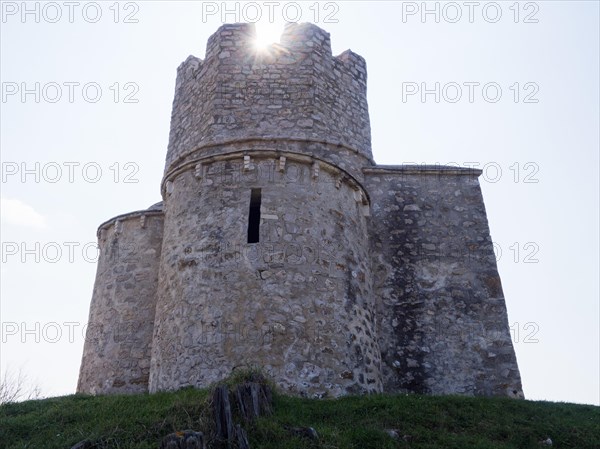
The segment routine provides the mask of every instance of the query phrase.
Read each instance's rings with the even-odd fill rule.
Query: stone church
[[[476,169],[441,166],[377,166],[372,157],[365,59],[349,50],[333,57],[328,33],[313,24],[287,24],[280,42],[259,53],[254,46],[254,27],[247,24],[226,24],[209,37],[204,60],[191,56],[178,67],[164,175],[160,187],[163,201],[147,209],[119,215],[101,224],[98,230],[99,258],[77,391],[92,394],[149,392],[208,386],[245,367],[261,368],[286,393],[311,397],[326,397],[379,392],[404,392],[523,397],[521,382],[508,324],[506,307]]]

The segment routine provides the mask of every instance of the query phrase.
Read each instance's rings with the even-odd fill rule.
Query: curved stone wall
[[[169,390],[190,385],[204,387],[229,375],[235,367],[258,366],[267,371],[284,391],[307,396],[337,396],[350,393],[377,392],[382,388],[379,371],[380,353],[375,336],[374,304],[365,213],[368,209],[366,194],[351,176],[330,164],[298,154],[266,152],[260,154],[216,156],[176,173],[166,180],[165,227],[151,364],[150,391]],[[248,243],[248,225],[252,189],[261,189],[259,243]]]
[[[100,252],[85,341],[77,392],[95,394],[118,393],[138,393],[147,391],[150,363],[150,353],[155,311],[159,264],[163,233],[163,215],[161,209],[154,206],[150,209],[119,216],[101,225],[98,231],[98,243]]]

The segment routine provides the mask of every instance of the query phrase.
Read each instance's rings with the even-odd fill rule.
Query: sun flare
[[[254,44],[257,51],[264,51],[268,49],[272,44],[279,42],[283,27],[276,23],[264,23],[260,22],[256,24],[256,38]]]

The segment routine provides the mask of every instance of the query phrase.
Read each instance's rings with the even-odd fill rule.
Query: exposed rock
[[[186,430],[184,431],[172,433],[164,437],[160,445],[160,449],[206,449],[206,443],[205,438],[202,432],[196,432],[192,430]]]
[[[235,428],[235,434],[236,438],[235,438],[237,445],[238,449],[248,449],[250,448],[246,431],[238,424],[237,424]]]
[[[291,434],[299,437],[308,439],[312,440],[316,440],[319,438],[316,430],[312,427],[285,427]]]
[[[249,382],[237,386],[236,391],[237,406],[243,418],[247,421],[252,421],[257,417],[263,415],[270,415],[272,412],[272,393],[270,387],[267,385],[254,382]]]
[[[395,440],[400,440],[400,436],[397,429],[385,429],[385,433]]]
[[[92,447],[92,443],[88,440],[84,440],[74,445],[71,449],[91,449]]]
[[[214,390],[212,400],[213,415],[215,423],[215,430],[217,439],[223,441],[233,441],[234,437],[234,426],[230,402],[229,399],[229,392],[226,385],[219,385]]]

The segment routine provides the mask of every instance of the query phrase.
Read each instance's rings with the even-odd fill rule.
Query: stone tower
[[[100,393],[172,390],[187,386],[205,387],[226,377],[238,367],[258,366],[268,373],[285,392],[319,397],[384,391],[522,396],[519,373],[508,328],[506,310],[476,171],[449,167],[377,166],[372,159],[364,59],[350,51],[332,57],[329,34],[312,24],[288,24],[279,43],[262,54],[254,49],[253,25],[223,25],[209,40],[204,61],[190,56],[178,69],[164,178],[161,185],[163,203],[149,209],[113,218],[98,229],[101,252],[78,388],[80,392]]]
[[[163,232],[163,216],[161,202],[147,210],[134,212],[115,217],[99,226],[97,234],[100,254],[90,311],[79,380],[77,390],[94,394],[103,393],[147,392],[150,363],[150,356],[158,281],[158,274]]]

